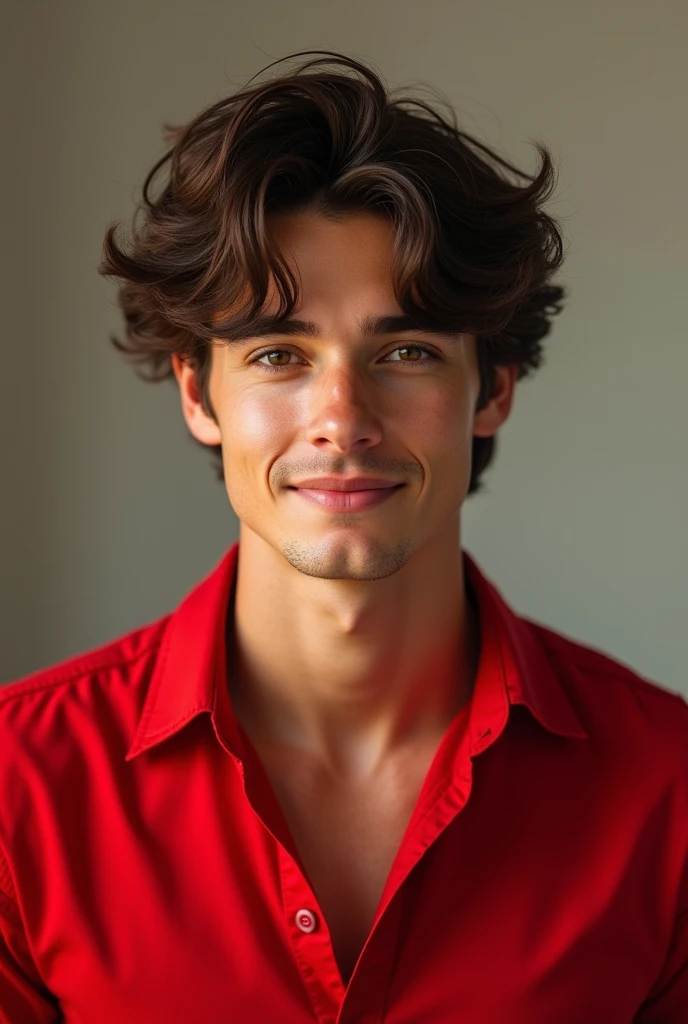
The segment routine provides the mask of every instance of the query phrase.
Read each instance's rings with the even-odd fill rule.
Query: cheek
[[[470,481],[473,436],[472,431],[473,418],[469,410],[469,399],[465,392],[449,388],[436,391],[431,401],[415,403],[409,422],[408,444],[410,451],[423,461],[431,483],[428,497],[440,521],[453,518],[466,496]]]
[[[408,424],[418,442],[426,449],[429,456],[433,452],[440,456],[444,453],[450,458],[456,460],[465,446],[470,445],[472,437],[472,418],[469,413],[467,395],[452,388],[438,389],[424,400],[416,400],[406,415]]]
[[[234,394],[225,404],[225,414],[221,416],[223,441],[223,457],[226,463],[235,467],[242,473],[260,472],[262,467],[288,443],[295,423],[293,406],[289,403],[277,401],[275,394],[262,396],[246,392]],[[271,389],[261,389],[265,392]]]

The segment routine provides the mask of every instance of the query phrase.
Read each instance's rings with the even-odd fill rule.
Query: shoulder
[[[647,677],[620,659],[594,647],[583,643],[540,623],[524,619],[540,645],[583,723],[591,734],[614,734],[631,745],[641,758],[643,751],[661,750],[663,756],[676,757],[688,781],[688,701],[684,695],[665,686],[660,681]]]
[[[0,895],[15,899],[15,884],[9,864],[26,863],[26,851],[35,847],[51,850],[55,827],[64,832],[72,815],[70,808],[84,806],[96,781],[100,788],[123,760],[133,735],[159,653],[169,615],[131,631],[104,644],[0,686]]]
[[[107,703],[112,707],[140,706],[159,654],[162,640],[170,615],[166,615],[157,620],[139,627],[104,644],[85,651],[0,686],[0,748],[6,751],[14,738],[27,748],[50,740],[52,733],[64,738],[73,717],[94,716]]]

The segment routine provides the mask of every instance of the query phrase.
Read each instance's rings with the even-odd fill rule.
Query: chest
[[[431,758],[430,753],[388,771],[379,777],[360,784],[335,784],[306,769],[267,770],[275,794],[327,923],[335,955],[343,980],[347,983],[370,930],[389,874],[417,801]]]

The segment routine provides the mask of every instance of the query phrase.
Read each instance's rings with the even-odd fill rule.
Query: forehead
[[[266,218],[266,227],[273,242],[294,273],[298,284],[298,301],[294,312],[286,319],[278,316],[280,297],[271,274],[266,299],[259,315],[230,333],[234,341],[277,336],[295,336],[315,338],[337,333],[368,337],[421,331],[435,334],[451,340],[458,340],[462,333],[435,322],[410,319],[399,306],[392,285],[391,266],[394,226],[384,217],[364,211],[326,216],[309,211],[297,213],[271,213]]]
[[[380,216],[364,212],[341,215],[335,219],[309,212],[296,214],[276,214],[267,218],[266,225],[279,250],[296,271],[302,281],[304,289],[317,294],[337,288],[344,290],[363,286],[391,293],[391,263],[393,239],[393,227],[390,222]]]

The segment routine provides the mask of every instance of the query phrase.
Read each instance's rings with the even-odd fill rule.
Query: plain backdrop
[[[337,49],[374,66],[389,84],[433,102],[424,85],[438,88],[456,109],[460,124],[529,172],[538,166],[533,137],[551,147],[560,182],[548,209],[562,220],[568,254],[558,280],[571,290],[566,309],[555,321],[542,369],[518,385],[513,413],[501,431],[484,493],[466,500],[462,515],[463,543],[516,610],[621,660],[664,687],[687,695],[688,514],[686,280],[688,148],[686,137],[688,5],[682,0],[576,0],[451,0],[350,0],[345,4],[299,0],[116,0],[21,1],[3,10],[2,75],[2,366],[0,678],[6,682],[100,644],[172,610],[237,538],[237,522],[208,455],[191,440],[182,418],[175,382],[144,384],[108,343],[109,334],[122,328],[112,285],[97,275],[103,233],[113,217],[129,225],[145,174],[164,150],[162,122],[182,123],[275,60],[298,50]]]

